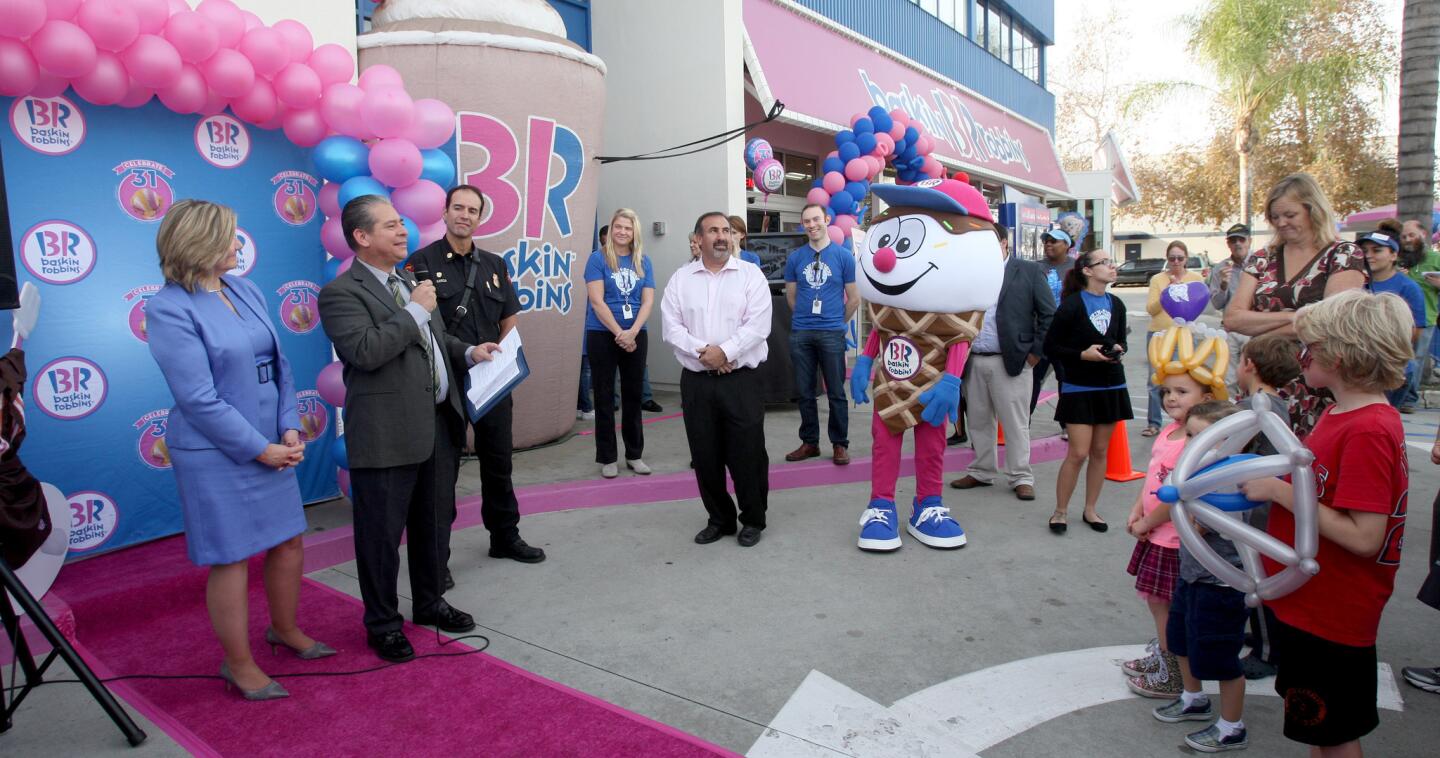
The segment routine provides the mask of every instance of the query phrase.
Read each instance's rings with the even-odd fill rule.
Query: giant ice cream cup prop
[[[359,39],[361,70],[383,63],[401,72],[412,97],[433,98],[451,106],[457,115],[455,181],[476,185],[485,195],[484,217],[475,232],[476,244],[506,259],[523,308],[518,323],[532,375],[515,390],[514,441],[518,447],[554,440],[571,430],[575,416],[570,404],[556,399],[573,397],[579,376],[578,334],[583,328],[586,298],[582,272],[594,233],[598,175],[593,159],[600,143],[605,98],[603,62],[565,39],[562,20],[543,0],[513,0],[483,3],[433,0],[389,0],[375,16],[374,32]]]
[[[867,391],[874,390],[876,406],[872,419],[873,455],[871,499],[861,518],[859,548],[870,551],[893,551],[901,546],[894,498],[904,431],[914,428],[916,464],[916,496],[907,531],[925,546],[956,549],[966,543],[965,533],[940,500],[946,421],[957,419],[962,375],[971,340],[978,335],[985,313],[996,304],[1003,278],[1004,258],[987,203],[977,190],[957,179],[928,179],[911,186],[875,185],[871,191],[891,206],[862,233],[855,233],[858,287],[867,302],[873,329],[852,374],[851,393],[856,403],[868,402]],[[881,367],[872,380],[872,369],[878,357]]]

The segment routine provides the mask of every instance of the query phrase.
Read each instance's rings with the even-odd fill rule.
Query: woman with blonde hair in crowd
[[[1186,265],[1189,255],[1187,246],[1180,240],[1174,240],[1166,248],[1166,268],[1150,278],[1147,302],[1147,311],[1150,317],[1148,329],[1147,342],[1157,333],[1167,331],[1173,324],[1173,320],[1164,310],[1161,303],[1161,296],[1172,285],[1183,285],[1192,282],[1203,282],[1204,278],[1197,272],[1187,270]],[[1163,419],[1161,387],[1153,382],[1153,378],[1147,380],[1148,407],[1146,428],[1142,432],[1142,436],[1153,437],[1160,432]]]

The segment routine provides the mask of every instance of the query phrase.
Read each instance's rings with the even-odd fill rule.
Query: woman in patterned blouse
[[[1264,213],[1275,234],[1271,242],[1246,258],[1241,279],[1224,314],[1224,328],[1252,337],[1270,333],[1294,337],[1295,310],[1344,290],[1362,288],[1368,276],[1364,255],[1354,244],[1337,239],[1336,218],[1330,202],[1311,175],[1299,172],[1283,179],[1268,193]],[[1301,438],[1308,434],[1323,410],[1334,401],[1326,390],[1313,390],[1304,384],[1302,376],[1280,391],[1287,402],[1293,429]]]

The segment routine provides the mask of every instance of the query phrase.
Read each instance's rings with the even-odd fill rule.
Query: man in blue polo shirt
[[[816,387],[817,367],[824,379],[829,405],[828,433],[832,448],[832,460],[837,465],[848,465],[848,408],[845,390],[846,325],[859,305],[854,258],[848,250],[829,239],[825,207],[811,203],[802,209],[801,222],[808,239],[806,244],[789,254],[784,271],[787,300],[792,310],[790,349],[801,413],[800,446],[786,455],[786,460],[793,462],[819,456],[819,425]]]

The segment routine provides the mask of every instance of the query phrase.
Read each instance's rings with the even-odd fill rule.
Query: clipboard
[[[472,423],[476,422],[493,408],[495,404],[509,395],[511,391],[528,377],[530,372],[517,328],[512,330],[500,343],[501,351],[495,360],[478,363],[466,373],[463,396],[466,411]]]

